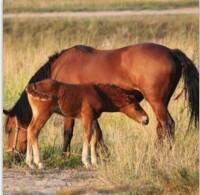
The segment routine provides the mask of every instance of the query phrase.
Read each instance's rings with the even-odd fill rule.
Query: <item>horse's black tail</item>
[[[198,70],[192,61],[181,51],[177,49],[176,49],[174,50],[173,51],[173,55],[175,58],[176,63],[179,63],[182,67],[183,71],[182,72],[184,83],[184,87],[187,93],[187,98],[189,103],[190,117],[189,126],[194,120],[195,126],[197,129],[199,126],[199,74]]]

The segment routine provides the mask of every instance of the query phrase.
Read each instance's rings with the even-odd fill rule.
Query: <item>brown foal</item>
[[[32,109],[33,115],[30,125],[28,126],[27,147],[27,151],[26,162],[30,168],[34,168],[33,162],[37,165],[39,169],[44,168],[40,154],[38,142],[38,136],[41,129],[53,113],[56,113],[71,118],[81,118],[83,122],[84,128],[82,159],[83,164],[87,167],[90,165],[89,156],[89,144],[91,148],[91,164],[97,164],[96,148],[97,140],[92,138],[93,131],[92,130],[92,121],[100,117],[102,112],[120,112],[124,113],[131,118],[144,125],[148,124],[148,117],[144,110],[142,109],[134,95],[129,91],[124,90],[116,86],[107,84],[88,84],[78,85],[66,84],[49,79],[47,79],[36,83],[29,84],[26,88],[30,105]]]

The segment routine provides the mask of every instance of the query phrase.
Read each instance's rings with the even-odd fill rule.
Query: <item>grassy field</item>
[[[83,0],[85,1],[80,0],[76,0],[72,1],[68,0],[67,1],[55,0],[49,0],[47,4],[45,0],[36,1],[38,0],[20,0],[16,1],[10,0],[4,0],[3,9],[3,13],[18,12],[44,12],[67,11],[99,11],[122,10],[138,10],[151,9],[155,10],[166,9],[171,9],[183,7],[192,7],[196,6],[197,7],[199,5],[198,0],[170,0],[172,1],[166,0],[103,0],[99,1]]]
[[[74,19],[54,18],[42,20],[40,19],[4,19],[3,40],[3,102],[4,108],[9,108],[13,106],[28,81],[38,68],[45,63],[52,54],[63,49],[78,44],[82,44],[100,48],[115,48],[142,42],[154,42],[162,44],[172,48],[178,48],[184,51],[197,65],[199,52],[198,19],[197,15],[177,16],[146,16],[93,19]],[[184,136],[187,128],[188,120],[187,109],[184,109],[187,105],[182,96],[178,101],[172,100],[170,104],[170,111],[176,123],[176,139],[171,152],[167,144],[161,150],[155,146],[156,138],[156,120],[149,105],[144,101],[142,105],[150,117],[150,123],[146,128],[137,124],[121,114],[104,114],[100,119],[100,123],[104,131],[104,137],[110,152],[110,157],[104,162],[103,158],[99,158],[100,164],[97,171],[101,179],[110,184],[118,186],[119,191],[142,194],[198,194],[199,174],[198,132],[192,132],[185,139]],[[80,158],[82,141],[82,123],[78,121],[75,127],[75,133],[72,143],[72,148],[74,155],[69,159],[62,159],[60,156],[62,145],[62,119],[55,115],[47,123],[41,133],[40,140],[44,160],[47,167],[52,167],[69,168],[83,165]],[[24,162],[19,163],[15,162],[4,153],[4,166],[24,166]],[[181,82],[178,87],[176,93],[180,92],[182,87]]]

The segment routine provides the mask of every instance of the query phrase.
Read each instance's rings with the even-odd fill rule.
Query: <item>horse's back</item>
[[[121,87],[125,89],[138,89],[138,83],[143,82],[144,75],[150,78],[155,79],[159,76],[161,76],[167,72],[173,71],[173,60],[170,54],[170,50],[166,47],[157,44],[149,43],[141,44],[134,45],[112,50],[99,50],[82,46],[74,47],[68,50],[64,51],[56,61],[52,64],[51,73],[51,78],[63,82],[67,83],[67,82],[75,84],[84,83],[88,83],[92,82],[97,83],[110,83]]]

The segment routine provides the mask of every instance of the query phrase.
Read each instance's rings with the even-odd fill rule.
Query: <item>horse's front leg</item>
[[[91,114],[84,114],[82,117],[84,129],[83,142],[82,156],[82,160],[83,164],[87,167],[86,168],[90,167],[91,164],[89,160],[89,147],[92,134],[92,118]]]
[[[65,118],[64,116],[64,135],[63,133],[64,138],[63,153],[63,155],[70,156],[71,148],[70,146],[72,137],[73,137],[73,132],[74,124],[75,120],[73,119]]]

